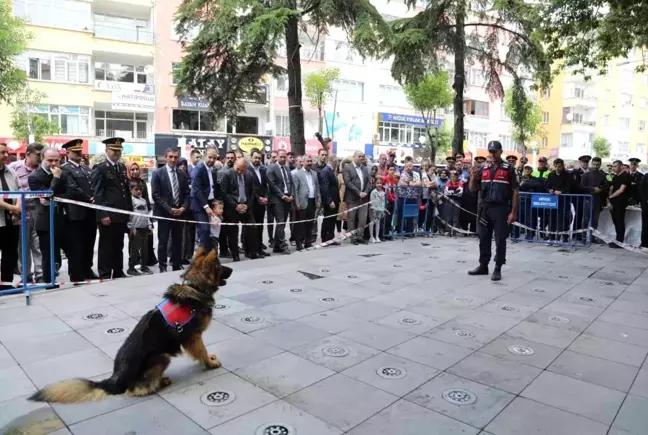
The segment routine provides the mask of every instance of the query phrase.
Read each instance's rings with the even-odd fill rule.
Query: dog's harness
[[[183,331],[183,327],[187,325],[195,316],[196,310],[187,305],[176,304],[165,298],[161,303],[157,305],[157,308],[169,326],[175,329],[176,333],[181,333]]]

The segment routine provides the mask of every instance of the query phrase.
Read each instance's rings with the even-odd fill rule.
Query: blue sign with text
[[[380,113],[380,117],[381,121],[386,122],[390,122],[407,124],[425,126],[425,121],[422,116],[412,115],[399,114],[387,113]],[[444,119],[430,119],[429,122],[431,126],[436,126],[441,127]]]
[[[533,194],[531,198],[531,208],[558,209],[558,197],[554,195],[548,194]]]

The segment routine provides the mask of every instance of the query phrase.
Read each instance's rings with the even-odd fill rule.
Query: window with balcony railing
[[[618,141],[617,144],[618,144],[617,147],[618,152],[623,153],[627,153],[629,150],[629,142],[623,141]]]
[[[28,78],[36,80],[41,80],[68,83],[89,83],[90,56],[86,56],[58,53],[34,51],[27,51],[16,57],[16,66],[26,72]]]
[[[94,35],[99,38],[112,39],[130,42],[148,44],[153,44],[153,32],[149,25],[148,21],[140,19],[99,14],[94,14]]]
[[[290,129],[289,116],[283,115],[277,115],[275,123],[275,136],[281,137],[285,137],[290,136]]]
[[[100,137],[122,137],[127,140],[139,139],[140,140],[146,140],[149,136],[147,126],[148,117],[146,113],[141,113],[95,110],[95,136]]]
[[[77,106],[41,105],[38,105],[29,107],[30,114],[40,116],[49,121],[52,121],[58,124],[60,130],[60,134],[73,135],[86,135],[90,134],[90,108]]]
[[[146,73],[144,66],[140,66],[117,64],[113,64],[98,62],[94,62],[95,76],[95,80],[109,81],[125,83],[148,84],[154,84],[154,75]]]
[[[331,44],[331,49],[327,53],[327,59],[336,62],[353,63],[362,64],[362,59],[356,50],[351,47],[347,42],[343,41],[329,41],[329,44]]]
[[[468,100],[464,102],[464,110],[465,114],[470,115],[482,117],[489,117],[489,103],[487,102],[472,100]]]
[[[620,117],[619,120],[619,128],[622,129],[629,129],[630,127],[630,118],[622,117]]]
[[[92,29],[92,14],[91,12],[92,2],[86,2],[67,0],[13,0],[13,14],[17,17],[24,18],[28,24],[74,30],[88,31]]]
[[[571,133],[564,133],[566,134],[561,134],[561,142],[560,146],[566,148],[571,148],[573,145],[573,134]]]
[[[340,100],[352,102],[360,102],[364,101],[364,84],[363,82],[348,80],[339,80],[334,83],[334,88],[338,93],[338,99]]]

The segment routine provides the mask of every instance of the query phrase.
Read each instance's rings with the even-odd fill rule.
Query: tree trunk
[[[459,153],[463,153],[464,127],[464,108],[463,99],[465,80],[465,23],[466,7],[465,0],[460,0],[457,5],[456,18],[456,34],[454,44],[454,63],[455,69],[454,88],[455,92],[454,105],[454,133],[452,149],[453,156]]]
[[[298,26],[298,18],[295,15],[288,20],[286,27],[286,41],[288,86],[289,116],[291,151],[297,155],[301,155],[305,154],[304,116],[302,105],[302,87],[301,66],[299,37]],[[291,7],[296,10],[297,8],[296,0],[291,0]]]
[[[328,134],[323,131],[323,125],[322,106],[320,105],[318,105],[318,117],[319,123],[318,130],[320,134],[324,135]]]
[[[439,129],[438,124],[436,121],[436,110],[434,110],[433,113],[433,120],[435,127],[435,137],[431,144],[432,145],[431,158],[431,163],[435,165],[436,154],[438,149],[439,139]],[[430,134],[430,130],[428,127],[428,140],[431,140]]]

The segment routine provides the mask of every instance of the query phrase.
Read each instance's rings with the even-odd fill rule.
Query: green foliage
[[[523,85],[519,83],[508,90],[505,95],[504,104],[505,113],[511,121],[512,125],[511,131],[513,140],[517,143],[521,144],[526,150],[528,141],[537,136],[542,136],[544,133],[541,127],[542,115],[542,111],[539,105],[531,100],[527,97]]]
[[[26,50],[28,41],[31,39],[31,35],[25,28],[24,22],[12,16],[12,3],[8,0],[0,0],[0,103],[10,104],[15,96],[26,86],[26,74],[21,70],[17,68],[14,62],[15,56]]]
[[[437,154],[438,155],[442,155],[446,153],[452,149],[452,143],[454,132],[449,128],[444,124],[441,128],[437,129],[436,128],[430,129],[430,137],[432,141],[431,143],[436,143],[435,158]],[[432,148],[429,143],[426,143],[426,147],[431,154],[432,152]]]
[[[325,68],[307,75],[304,81],[305,95],[313,107],[318,109],[319,121],[319,132],[321,133],[323,129],[323,109],[327,102],[327,98],[332,96],[334,89],[334,82],[339,79],[340,71],[336,68]]]
[[[612,59],[630,57],[638,47],[643,55],[643,47],[648,46],[648,2],[635,0],[621,0],[617,1],[601,0],[544,0],[540,9],[541,25],[538,29],[549,56],[554,61],[559,61],[557,70],[568,68],[575,74],[583,74],[588,80],[594,74],[605,74],[607,66]],[[637,70],[644,71],[648,67],[645,56],[636,60]]]
[[[595,154],[595,156],[602,158],[606,158],[610,156],[611,145],[609,141],[604,137],[596,137],[592,143],[592,147]]]
[[[13,135],[14,139],[21,139],[28,142],[30,135],[34,135],[34,140],[41,143],[44,137],[59,133],[58,123],[47,119],[40,115],[29,112],[28,108],[32,107],[40,103],[41,99],[46,95],[41,92],[28,88],[24,88],[16,97],[14,109],[10,125],[13,130]]]

